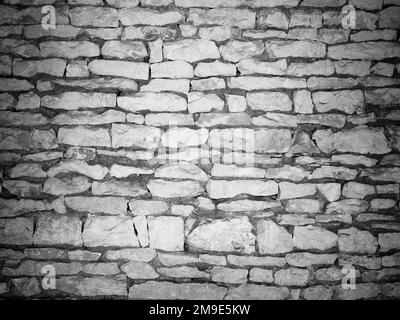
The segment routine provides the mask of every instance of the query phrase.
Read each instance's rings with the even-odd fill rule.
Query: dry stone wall
[[[1,178],[0,218],[0,297],[46,298],[205,299],[391,299],[400,297],[400,230],[399,201],[400,167],[400,43],[400,1],[392,0],[4,0],[0,6],[0,148]],[[342,7],[348,4],[356,9],[354,29],[344,29]],[[56,29],[42,26],[44,5],[55,6]],[[354,267],[355,289],[343,288],[344,268]],[[55,287],[43,286],[42,279],[54,270],[56,279]]]

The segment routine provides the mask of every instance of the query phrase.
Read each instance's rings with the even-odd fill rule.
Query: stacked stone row
[[[146,299],[389,299],[400,297],[400,225],[399,220],[400,146],[400,43],[400,0],[163,0],[4,0],[0,7],[0,298],[96,297]],[[56,13],[56,29],[45,29],[41,22],[43,5],[53,5]],[[344,29],[342,7],[348,4],[356,9],[354,29]],[[41,281],[50,265],[56,272],[56,289],[43,288]],[[342,282],[351,266],[355,268],[356,289],[343,288]]]

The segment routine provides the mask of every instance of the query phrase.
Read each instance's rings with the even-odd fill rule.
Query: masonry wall
[[[400,297],[400,230],[399,201],[400,165],[400,43],[400,0],[348,0],[356,10],[355,29],[342,28],[344,0],[140,0],[3,0],[0,6],[0,145],[1,183],[0,214],[0,298],[16,298],[247,299],[391,299]],[[41,26],[43,5],[55,5],[56,30]],[[357,280],[355,290],[342,287],[342,279],[354,273]],[[55,275],[55,290],[50,280]]]

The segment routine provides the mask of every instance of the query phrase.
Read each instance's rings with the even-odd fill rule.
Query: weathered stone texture
[[[371,300],[400,299],[400,229],[399,218],[400,160],[400,87],[399,0],[3,0],[0,9],[0,299],[100,299],[255,300]],[[44,266],[56,269],[56,291],[41,288]],[[356,289],[347,289],[340,283],[346,277],[342,267],[355,266]],[[47,17],[41,8],[48,5],[56,7],[56,28],[46,28]],[[355,7],[355,22],[341,9]]]
[[[82,236],[85,246],[90,247],[117,247],[119,246],[138,247],[139,245],[134,229],[132,220],[128,217],[98,217],[91,215],[85,223]]]
[[[251,231],[252,227],[247,218],[243,217],[225,221],[223,220],[216,220],[210,223],[201,225],[191,232],[188,237],[188,242],[189,246],[199,250],[212,251],[233,252],[252,253],[255,249],[255,237]]]

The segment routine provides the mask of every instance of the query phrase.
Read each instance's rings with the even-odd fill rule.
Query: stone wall
[[[0,139],[1,187],[0,210],[0,298],[72,298],[247,299],[375,299],[400,297],[400,242],[399,190],[400,178],[400,87],[399,0],[110,0],[3,0],[0,6]],[[344,29],[342,7],[348,3],[356,8],[355,29]],[[48,29],[49,21],[41,12],[44,5],[55,5],[56,29]],[[341,282],[350,266],[355,267],[356,289],[346,289]],[[55,270],[56,288],[50,283]]]

